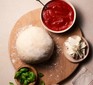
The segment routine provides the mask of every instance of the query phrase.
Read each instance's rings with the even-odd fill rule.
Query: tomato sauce
[[[71,6],[64,1],[62,0],[55,0],[48,2],[44,7],[42,13],[42,18],[43,22],[50,30],[57,31],[61,31],[67,29],[70,25],[71,27],[72,22],[73,24],[74,16],[74,12]]]

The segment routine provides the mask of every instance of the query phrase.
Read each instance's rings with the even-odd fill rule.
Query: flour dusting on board
[[[57,45],[57,54],[60,54],[62,51],[62,47],[61,46],[57,44],[56,47]]]

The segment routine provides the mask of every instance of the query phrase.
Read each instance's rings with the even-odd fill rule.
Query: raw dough
[[[37,27],[31,25],[21,28],[25,30],[22,30],[21,33],[20,31],[16,40],[16,48],[19,55],[20,59],[27,63],[39,63],[49,59],[53,51],[54,46],[53,41],[51,37],[49,35],[43,28]]]

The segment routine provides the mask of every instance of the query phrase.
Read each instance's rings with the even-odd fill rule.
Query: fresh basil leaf
[[[9,82],[10,85],[15,85],[11,82]]]
[[[38,73],[38,75],[40,78],[44,76],[44,74],[40,73]]]

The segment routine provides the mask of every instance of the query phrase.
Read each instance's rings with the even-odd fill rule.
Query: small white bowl
[[[89,45],[86,39],[85,38],[80,36],[83,41],[85,42],[86,46],[86,53],[84,57],[80,59],[77,59],[77,60],[71,57],[67,52],[67,48],[64,43],[63,46],[63,52],[66,58],[70,61],[76,63],[83,61],[88,55],[89,53]],[[74,36],[69,36],[74,38],[79,35],[72,35]],[[67,40],[64,42],[65,43]]]
[[[42,25],[43,23],[44,28],[51,32],[56,33],[63,33],[67,31],[74,25],[76,18],[76,11],[74,7],[70,2],[66,0],[61,0],[65,2],[73,9],[74,13],[74,18],[72,23],[69,27],[64,30],[59,31],[55,31],[48,28],[44,23],[42,19],[42,14],[45,6],[49,3],[53,2],[51,1],[50,1],[47,3],[45,5],[41,11],[41,15],[40,16]]]

